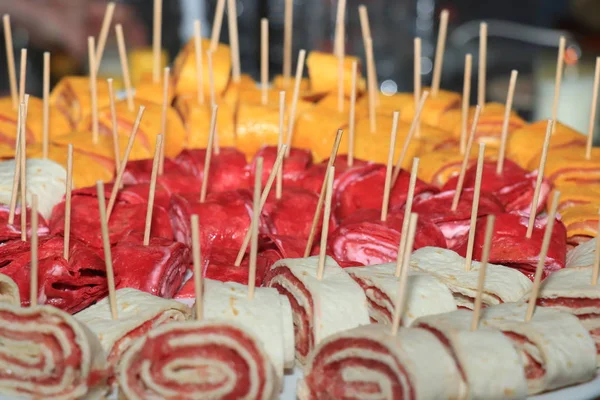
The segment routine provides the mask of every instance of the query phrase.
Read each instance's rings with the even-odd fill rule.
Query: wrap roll
[[[20,298],[19,289],[17,285],[14,280],[8,276],[0,273],[0,303],[6,303],[14,305],[20,305]]]
[[[69,121],[73,129],[87,116],[91,113],[91,100],[90,81],[89,77],[83,76],[66,76],[58,82],[51,92],[49,98],[50,106],[55,108],[65,116]],[[98,109],[108,107],[110,103],[108,87],[106,80],[102,79],[98,79],[96,84],[97,92],[97,105]]]
[[[329,93],[337,93],[338,83],[338,57],[332,54],[315,51],[311,51],[308,55],[306,63],[310,80],[310,87],[314,96],[322,96]],[[362,77],[360,65],[361,63],[357,57],[345,56],[343,62],[343,79],[344,95],[349,97],[351,92],[352,63],[356,61],[358,65],[356,86],[358,95],[365,91],[366,85],[365,79]]]

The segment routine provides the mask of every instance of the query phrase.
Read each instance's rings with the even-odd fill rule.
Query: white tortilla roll
[[[477,290],[479,271],[481,263],[473,261],[470,271],[465,270],[466,262],[465,258],[451,250],[434,247],[424,247],[413,252],[410,261],[410,268],[415,271],[428,273],[437,278],[447,286],[453,294],[458,307],[472,309]],[[482,296],[483,306],[519,301],[524,294],[531,290],[532,283],[525,275],[514,269],[500,265],[487,263],[485,289]]]
[[[299,383],[297,391],[300,400],[312,400],[327,398],[348,398],[364,400],[379,399],[438,400],[462,398],[461,381],[455,362],[442,344],[434,335],[424,329],[402,328],[395,337],[391,335],[389,326],[374,324],[341,332],[331,336],[321,342],[310,355],[304,370],[304,380]]]
[[[19,289],[17,285],[13,279],[6,275],[0,273],[0,303],[7,303],[15,305],[20,305],[20,296]]]
[[[326,257],[323,277],[320,281],[317,277],[318,257],[309,257],[294,259],[283,259],[276,262],[266,274],[264,282],[264,286],[273,287],[288,298],[293,311],[293,317],[295,336],[296,359],[302,364],[315,345],[325,338],[335,333],[370,323],[367,300],[363,290],[331,257]]]
[[[396,267],[395,263],[390,263],[370,266],[346,268],[345,271],[362,287],[368,300],[370,319],[375,322],[387,324],[391,324],[399,287],[399,279],[394,275]],[[405,294],[406,298],[405,309],[402,316],[402,326],[409,327],[415,319],[424,316],[454,311],[458,308],[450,290],[436,278],[426,273],[409,271]]]
[[[39,306],[24,308],[0,302],[0,318],[2,322],[0,330],[0,393],[13,397],[23,396],[27,398],[65,400],[76,399],[86,397],[97,398],[106,391],[106,360],[101,345],[93,333],[67,313],[50,306]]]
[[[238,324],[216,320],[175,322],[155,328],[135,343],[124,355],[119,369],[118,382],[124,397],[130,400],[163,399],[227,399],[268,400],[277,398],[279,391],[277,376],[263,347],[257,338]]]
[[[593,266],[595,259],[595,252],[596,244],[598,239],[594,238],[579,245],[575,247],[567,252],[566,263],[566,268],[581,267],[589,267]]]

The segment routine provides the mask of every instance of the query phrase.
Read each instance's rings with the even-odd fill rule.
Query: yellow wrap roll
[[[315,95],[324,95],[329,93],[333,93],[337,94],[338,86],[338,59],[334,54],[312,51],[309,54],[306,62],[310,79],[310,90]],[[343,83],[345,96],[349,97],[351,92],[352,61],[358,62],[357,81],[357,93],[360,94],[365,90],[366,84],[360,72],[360,59],[356,57],[346,56],[343,62]]]
[[[90,81],[88,77],[82,76],[68,76],[61,79],[54,88],[50,94],[50,105],[54,107],[64,114],[69,120],[73,129],[79,124],[81,120],[91,114],[91,98]],[[106,107],[110,104],[108,89],[108,85],[106,80],[97,80],[97,105],[98,109]]]

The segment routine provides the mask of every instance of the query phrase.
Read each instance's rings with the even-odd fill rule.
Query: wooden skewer
[[[259,213],[260,214],[265,205],[267,200],[274,181],[277,174],[281,171],[282,167],[282,163],[284,158],[285,152],[285,146],[284,144],[278,152],[277,157],[264,187],[260,198]],[[236,267],[241,265],[244,256],[251,239],[251,228],[246,233],[241,247],[238,253],[234,264]],[[258,174],[258,169],[256,169],[254,174]]]
[[[285,84],[287,89],[291,75],[292,61],[292,43],[293,21],[293,0],[285,0],[284,13],[284,36],[283,59],[283,75]]]
[[[555,85],[553,102],[551,119],[556,122],[558,117],[558,109],[560,97],[560,93],[562,78],[564,67],[564,56],[565,52],[566,40],[564,36],[561,36],[559,42],[559,49],[558,53],[555,80]],[[553,133],[555,128],[553,126]]]
[[[153,79],[153,83],[157,84],[160,80],[161,59],[162,53],[162,46],[161,42],[162,38],[162,18],[163,0],[154,0],[153,15]]]
[[[395,337],[399,329],[401,317],[405,307],[406,299],[406,286],[408,278],[408,273],[411,253],[410,249],[413,247],[418,219],[418,214],[412,213],[410,217],[409,232],[404,253],[401,272],[399,279],[399,286],[394,308],[394,312],[392,321],[391,334]]]
[[[37,234],[38,226],[38,196],[34,193],[32,196],[31,219],[31,227],[32,231],[31,238],[31,258],[30,281],[30,306],[33,307],[37,306],[38,294],[38,232]]]
[[[418,105],[422,89],[421,86],[421,39],[417,37],[414,40],[414,78],[413,76],[414,84],[414,102],[416,108]],[[417,136],[421,136],[420,135],[419,123],[417,127]]]
[[[220,36],[222,24],[224,13],[225,4],[225,0],[217,0],[217,4],[216,6],[211,35],[210,51],[212,52],[216,51],[218,44]]]
[[[600,267],[600,238],[596,238],[595,254],[593,267],[592,282],[593,285],[597,285]],[[600,231],[600,219],[599,217],[598,228],[599,233]],[[600,215],[600,211],[599,209],[599,213]]]
[[[70,243],[71,210],[72,185],[73,181],[73,145],[69,143],[67,150],[67,172],[65,201],[64,233],[63,244],[63,256],[65,260],[69,261]]]
[[[596,112],[598,97],[598,90],[600,82],[600,57],[596,57],[596,62],[593,89],[592,99],[589,122],[588,129],[588,133],[586,145],[586,160],[590,160],[593,145],[594,133],[595,122],[596,116]]]
[[[156,186],[158,174],[158,170],[160,158],[161,151],[163,147],[163,135],[159,134],[156,138],[156,143],[151,175],[148,199],[147,210],[146,214],[144,234],[143,245],[148,246],[149,245],[151,230],[152,222],[152,218],[155,196]]]
[[[506,150],[506,145],[508,137],[508,130],[514,95],[518,73],[518,71],[512,69],[509,83],[509,87],[506,102],[505,109],[505,113],[503,123],[499,153],[499,155],[497,163],[496,174],[499,175],[502,173]]]
[[[466,151],[466,147],[468,127],[469,116],[470,100],[471,84],[472,68],[472,55],[468,53],[465,57],[465,65],[463,85],[462,103],[461,114],[461,125],[460,148],[461,155],[464,155]]]
[[[393,114],[393,118],[392,127],[390,135],[390,144],[388,152],[388,158],[386,166],[386,170],[383,195],[381,215],[380,216],[380,220],[384,222],[387,220],[387,217],[389,205],[389,200],[391,189],[392,175],[394,154],[396,149],[396,141],[398,124],[399,112],[395,111]]]
[[[162,141],[164,145],[162,148],[163,150],[166,146],[167,140],[167,114],[169,103],[169,99],[168,95],[169,89],[169,84],[170,68],[166,67],[164,70],[163,81],[163,99],[161,113],[161,133],[163,136]],[[159,166],[158,172],[161,176],[164,172],[164,160],[165,156],[164,151],[161,150],[159,158]]]
[[[194,41],[195,55],[196,69],[197,91],[197,96],[198,104],[204,104],[204,85],[203,78],[202,55],[201,25],[200,20],[194,20]],[[234,2],[237,0],[233,0]]]
[[[352,65],[351,88],[350,106],[349,121],[349,135],[348,144],[347,163],[349,167],[353,167],[354,154],[355,132],[356,108],[357,86],[357,62],[353,60]]]
[[[345,47],[345,22],[346,0],[338,0],[336,18],[334,49],[335,54],[338,59],[338,74],[337,78],[338,100],[338,112],[341,113],[344,111],[344,69]]]
[[[237,0],[227,0],[228,14],[228,23],[229,33],[230,49],[232,64],[232,81],[235,83],[239,83],[241,78],[241,69],[239,47],[239,42],[237,5]]]
[[[309,257],[313,244],[316,232],[318,223],[326,193],[326,185],[328,181],[328,175],[331,167],[334,166],[336,157],[338,152],[341,139],[343,132],[342,130],[338,130],[330,156],[328,162],[317,205],[313,219],[306,247],[305,248],[304,257]]]
[[[26,81],[27,59],[27,49],[21,49],[20,68],[19,94],[19,103],[24,101],[26,85]]]
[[[258,241],[258,228],[261,211],[260,199],[261,195],[261,185],[263,165],[263,158],[259,157],[256,162],[255,178],[253,196],[253,213],[250,230],[251,232],[251,245],[249,267],[248,290],[248,298],[252,299],[254,295],[256,276]]]
[[[208,50],[210,51],[207,51],[207,64],[209,79],[209,92],[211,104],[211,106],[217,105],[216,104],[215,86],[214,79],[213,62],[212,55],[212,51]]]
[[[376,105],[376,83],[374,82],[375,78],[374,72],[367,72],[368,88],[368,95],[369,115],[370,129],[371,133],[376,133],[376,115],[375,111]],[[374,65],[374,60],[372,39],[370,37],[365,39],[366,43],[367,43],[366,52],[367,65]]]
[[[285,98],[286,94],[285,91],[280,91],[279,96],[279,120],[278,143],[278,154],[280,154],[283,146],[284,135],[285,113]],[[277,172],[276,183],[276,199],[280,200],[282,196],[283,174],[283,168],[278,168]]]
[[[440,24],[438,34],[433,73],[432,82],[432,86],[431,90],[432,94],[432,97],[436,97],[439,91],[441,80],[441,75],[445,50],[448,22],[449,14],[448,10],[444,9],[440,15]]]
[[[118,128],[115,96],[114,92],[113,79],[109,78],[107,81],[109,94],[110,110],[111,114],[112,134],[114,152],[115,169],[117,172],[120,168],[120,154],[119,141]]]
[[[134,103],[132,87],[127,55],[127,52],[124,39],[123,29],[121,24],[117,24],[115,27],[118,49],[124,84],[126,92],[126,96],[128,108],[130,112],[134,112]]]
[[[480,26],[479,58],[478,85],[478,104],[483,111],[485,106],[486,100],[486,83],[487,61],[487,23],[481,23]]]
[[[476,175],[470,221],[470,227],[468,235],[468,239],[466,257],[465,268],[466,272],[471,270],[476,228],[478,213],[482,180],[483,167],[485,152],[485,143],[480,143],[476,169]]]
[[[195,302],[196,320],[203,320],[203,282],[201,257],[201,253],[199,229],[199,218],[197,214],[191,216],[192,245],[193,267],[193,274],[195,293]]]
[[[15,170],[13,178],[13,183],[11,191],[11,195],[9,211],[8,224],[10,225],[14,224],[14,219],[16,210],[16,206],[18,194],[19,181],[20,177],[20,168],[21,164],[20,147],[22,131],[22,119],[24,118],[25,108],[24,103],[20,104],[17,118],[17,131],[15,143]]]
[[[117,321],[118,317],[118,311],[117,307],[115,282],[111,250],[109,239],[108,220],[105,205],[105,200],[104,185],[102,181],[97,181],[96,185],[97,189],[98,204],[100,216],[101,230],[105,262],[108,287],[109,302],[112,319]]]
[[[26,162],[27,158],[26,135],[26,130],[28,114],[28,107],[29,95],[24,95],[24,115],[21,121],[20,150],[20,178],[21,212],[21,241],[27,241],[27,215],[26,217],[27,201],[26,197],[27,189],[27,171]]]
[[[294,90],[289,114],[288,119],[287,142],[287,150],[286,157],[289,156],[292,143],[296,113],[296,110],[299,96],[300,86],[302,78],[306,53],[306,52],[303,48],[299,53],[296,71],[294,86]]]
[[[115,8],[115,3],[110,1],[107,5],[101,28],[100,33],[98,39],[97,46],[95,54],[95,59],[96,63],[94,66],[97,75],[99,70],[104,51],[114,12]]]
[[[5,44],[9,76],[9,80],[11,97],[12,101],[13,109],[17,109],[20,103],[18,93],[17,86],[15,62],[14,58],[14,54],[11,25],[10,20],[10,16],[6,13],[3,17],[3,21]]]
[[[95,67],[95,57],[94,53],[95,49],[94,39],[91,35],[89,38],[88,36],[89,77],[89,81],[90,89],[92,121],[92,141],[95,146],[98,142],[99,129],[98,110],[97,82]]]
[[[485,287],[485,280],[491,245],[493,234],[493,230],[495,222],[495,216],[490,214],[487,218],[486,228],[483,251],[478,277],[478,285],[474,305],[471,327],[471,331],[476,331],[478,327],[481,313],[483,292]]]
[[[216,122],[218,110],[218,106],[213,104],[210,126],[210,132],[207,146],[205,155],[202,184],[201,187],[200,202],[204,203],[206,199],[208,187],[209,173],[211,158],[213,150],[213,145],[215,137],[216,127]]]
[[[543,145],[542,150],[536,183],[532,200],[528,224],[528,228],[526,234],[526,238],[531,238],[533,232],[537,210],[540,192],[543,181],[544,173],[551,136],[554,129],[555,122],[553,120],[549,120]]]
[[[269,26],[268,19],[262,17],[261,22],[261,105],[267,105],[268,101],[268,85],[269,65],[268,67],[269,59]]]
[[[368,39],[372,39],[371,31],[370,26],[368,15],[367,7],[363,5],[358,6],[361,29],[361,33],[363,40],[363,45],[366,52],[369,47]],[[371,80],[374,84],[375,89],[379,87],[377,76],[376,67],[374,56],[372,52],[372,41],[371,43],[371,54],[370,61],[367,57],[367,81]]]
[[[43,121],[42,144],[42,153],[43,159],[48,159],[49,129],[49,101],[50,79],[50,52],[44,52],[43,59]]]
[[[402,165],[406,157],[410,143],[417,129],[420,119],[424,105],[429,96],[429,92],[425,91],[420,98],[420,100],[407,135],[404,142],[403,147],[397,162],[396,163],[392,180],[392,185],[395,183],[402,169]]]
[[[541,284],[542,273],[545,263],[545,261],[550,243],[553,228],[555,220],[555,216],[559,202],[560,191],[555,191],[550,212],[547,218],[547,223],[543,238],[542,245],[537,264],[535,274],[533,285],[529,299],[527,313],[524,321],[530,321],[533,316],[534,311]]]
[[[106,213],[107,217],[107,221],[109,220],[115,203],[118,191],[121,186],[122,179],[124,174],[130,153],[134,144],[135,138],[137,134],[145,108],[144,106],[140,105],[138,113],[128,140],[127,146],[122,161],[112,188],[111,194],[107,208]]]
[[[481,106],[476,106],[475,114],[471,128],[471,130],[462,162],[461,169],[458,179],[455,193],[452,204],[451,210],[455,212],[458,206],[464,183],[465,176],[475,135],[481,111]]]
[[[404,251],[405,251],[407,236],[408,235],[410,218],[412,211],[412,207],[414,196],[418,171],[419,163],[420,159],[416,157],[413,160],[409,185],[403,220],[396,264],[395,276],[400,277]],[[412,246],[408,251],[412,251]]]
[[[318,263],[317,278],[321,280],[323,276],[325,264],[327,241],[329,229],[329,221],[331,213],[331,206],[333,187],[335,172],[335,167],[331,166],[328,170],[327,177],[325,208],[323,215],[322,229]]]

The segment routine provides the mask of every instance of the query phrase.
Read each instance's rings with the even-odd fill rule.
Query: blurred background
[[[558,43],[560,34],[567,35],[566,67],[558,119],[582,131],[586,131],[595,58],[600,52],[600,0],[505,0],[499,1],[459,0],[347,0],[346,25],[346,53],[365,58],[357,7],[364,3],[368,8],[380,89],[387,94],[412,90],[413,37],[422,37],[422,72],[424,85],[430,82],[440,10],[447,8],[450,12],[449,31],[443,70],[442,88],[461,92],[465,53],[472,53],[477,63],[479,21],[488,22],[488,100],[504,102],[511,69],[518,69],[519,75],[514,107],[524,117],[531,120],[546,118],[550,114]],[[0,0],[0,14],[10,13],[12,20],[15,57],[18,64],[18,50],[23,47],[29,48],[27,79],[27,92],[41,96],[42,56],[44,49],[52,52],[52,78],[55,83],[63,75],[87,73],[87,35],[98,35],[106,6],[104,0]],[[270,56],[270,71],[272,75],[281,73],[282,60],[284,0],[237,0],[242,71],[259,78],[260,18],[269,18]],[[303,48],[310,50],[331,50],[337,0],[293,0],[293,55]],[[209,34],[217,0],[164,0],[162,39],[166,60],[172,61],[183,44],[193,35],[193,20],[200,18],[205,38]],[[146,58],[151,44],[152,18],[152,0],[119,0],[113,22],[123,24],[132,70],[150,67],[150,58]],[[117,78],[121,74],[115,37],[111,32],[99,76]],[[2,37],[0,56],[0,92],[5,95],[8,90],[6,54]],[[221,41],[228,42],[227,17],[224,17]],[[474,65],[472,101],[476,100],[476,65]]]

